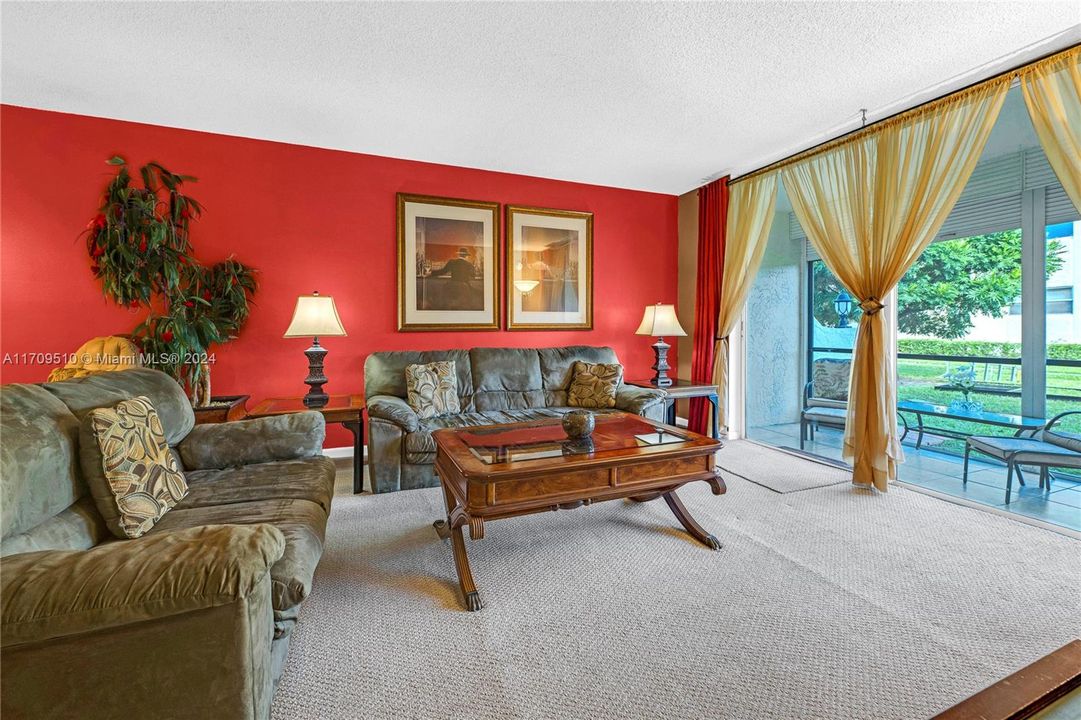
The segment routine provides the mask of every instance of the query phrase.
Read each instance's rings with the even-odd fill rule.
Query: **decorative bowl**
[[[592,412],[585,410],[573,410],[564,415],[562,421],[562,426],[568,437],[573,440],[578,440],[589,437],[592,433],[595,427],[595,417]]]

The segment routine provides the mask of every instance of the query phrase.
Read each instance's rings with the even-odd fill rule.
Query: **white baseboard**
[[[352,446],[342,446],[344,447],[324,448],[323,453],[324,456],[336,459],[341,458],[352,458],[354,455],[354,451]],[[367,454],[367,449],[365,445],[364,453],[365,459]]]

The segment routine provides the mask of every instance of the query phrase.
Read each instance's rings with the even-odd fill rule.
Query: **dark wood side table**
[[[306,408],[301,397],[288,397],[268,398],[259,402],[249,414],[248,418],[266,417],[314,410],[320,412],[328,423],[340,423],[352,432],[354,439],[353,487],[355,493],[363,493],[363,464],[364,430],[363,415],[365,403],[363,395],[332,395],[326,405],[320,408]]]
[[[676,417],[675,404],[676,400],[700,397],[705,398],[711,403],[713,409],[712,418],[712,438],[719,439],[719,409],[718,386],[713,384],[703,383],[697,383],[689,380],[677,379],[670,386],[659,388],[664,390],[669,394],[666,403],[666,422],[671,425],[676,425]],[[658,388],[648,380],[634,380],[625,382],[630,385],[647,388]]]
[[[247,417],[246,403],[250,395],[235,395],[233,396],[212,396],[210,402],[207,406],[193,408],[196,424],[229,422],[242,419]]]

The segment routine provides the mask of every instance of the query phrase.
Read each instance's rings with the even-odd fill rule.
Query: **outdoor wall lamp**
[[[838,317],[837,328],[845,328],[849,327],[849,319],[853,305],[853,299],[843,287],[835,299],[834,304]]]

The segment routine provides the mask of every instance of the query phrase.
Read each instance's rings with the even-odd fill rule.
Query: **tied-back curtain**
[[[859,301],[862,310],[852,363],[843,454],[854,466],[853,483],[885,491],[903,457],[896,426],[896,402],[883,301],[938,232],[968,180],[985,145],[1010,84],[1010,77],[1002,77],[879,125],[780,170],[798,220],[826,266]]]
[[[725,236],[729,197],[728,178],[724,177],[710,183],[698,190],[699,204],[695,319],[691,380],[700,383],[709,383],[713,381],[714,357],[725,248]],[[710,406],[704,398],[692,398],[690,404],[688,428],[692,431],[705,434],[708,426]]]
[[[1081,209],[1081,45],[1031,65],[1021,71],[1020,82],[1025,102],[1041,145],[1060,182],[1076,208]]]
[[[717,343],[714,352],[714,381],[718,386],[720,405],[720,425],[727,426],[725,405],[728,385],[729,336],[739,318],[763,258],[775,209],[777,184],[777,172],[754,176],[729,187],[729,201],[726,225],[721,290],[717,320]]]

